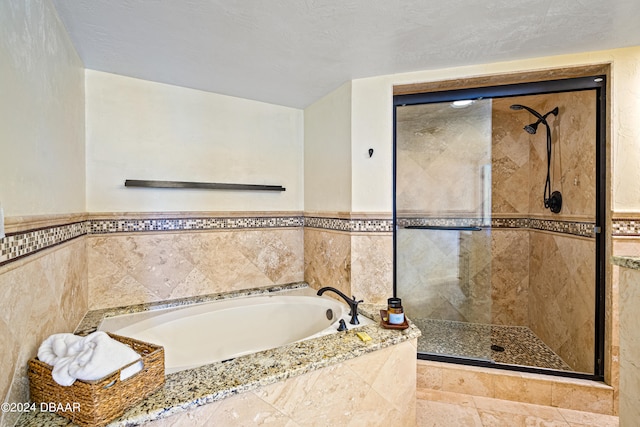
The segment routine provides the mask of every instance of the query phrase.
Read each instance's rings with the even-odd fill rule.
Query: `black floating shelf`
[[[179,188],[198,189],[226,190],[253,191],[284,191],[287,189],[278,185],[261,185],[243,184],[221,183],[192,182],[174,181],[137,180],[131,180],[127,179],[125,182],[125,187],[165,188],[181,189]]]

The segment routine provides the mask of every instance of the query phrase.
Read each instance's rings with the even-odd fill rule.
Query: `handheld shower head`
[[[552,110],[543,115],[539,113],[531,108],[520,104],[514,104],[509,107],[513,110],[520,110],[525,109],[539,119],[534,123],[524,126],[525,131],[530,134],[536,134],[538,125],[542,123],[549,128],[546,118],[550,115],[557,116],[559,111],[558,107],[556,107]]]
[[[536,117],[537,121],[531,124],[524,126],[524,130],[530,134],[535,134],[540,123],[544,124],[546,128],[547,138],[547,174],[543,196],[544,206],[549,209],[554,213],[559,213],[562,207],[562,197],[560,191],[555,191],[551,194],[551,181],[550,177],[551,165],[551,151],[552,147],[551,134],[551,130],[546,118],[550,115],[558,116],[559,108],[557,107],[543,115],[528,107],[520,104],[514,104],[509,107],[513,110],[526,110]]]

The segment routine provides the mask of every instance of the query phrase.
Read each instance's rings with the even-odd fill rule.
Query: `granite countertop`
[[[231,396],[348,360],[390,346],[419,337],[421,331],[410,321],[409,329],[402,330],[383,329],[379,324],[363,326],[354,330],[324,336],[244,356],[167,375],[164,387],[143,401],[126,411],[122,417],[113,421],[109,426],[129,426],[138,425],[150,420],[158,419]],[[104,317],[154,309],[180,306],[192,303],[243,296],[265,294],[307,287],[304,282],[289,285],[198,297],[111,309],[97,310],[88,313],[75,333],[88,333],[96,329]],[[20,417],[16,426],[63,426],[72,425],[71,421],[55,414],[36,411],[27,413]],[[376,321],[380,321],[379,310],[385,306],[361,303],[359,313]],[[365,343],[356,335],[356,331],[366,332],[373,339]]]
[[[633,269],[640,270],[640,257],[636,256],[611,256],[611,262],[615,265],[622,267]]]

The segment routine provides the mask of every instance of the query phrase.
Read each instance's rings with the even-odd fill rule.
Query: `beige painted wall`
[[[50,2],[30,1],[0,1],[0,201],[6,216],[80,212],[85,210],[84,77],[83,65]]]
[[[86,70],[87,136],[87,210],[91,212],[156,211],[231,211],[303,210],[303,114],[301,110],[94,71]],[[286,186],[286,192],[255,192],[124,188],[124,179],[189,181],[277,185]]]
[[[349,82],[319,100],[304,110],[304,209],[310,212],[327,211],[342,212],[351,210],[352,189],[351,184],[351,83]]]

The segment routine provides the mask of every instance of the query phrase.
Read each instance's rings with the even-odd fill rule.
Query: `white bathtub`
[[[278,347],[287,344],[336,332],[339,320],[344,318],[349,329],[355,326],[349,324],[349,306],[327,297],[296,295],[267,295],[229,299],[105,318],[98,329],[165,346],[165,369],[167,374]],[[372,324],[372,320],[359,315],[361,325]]]

